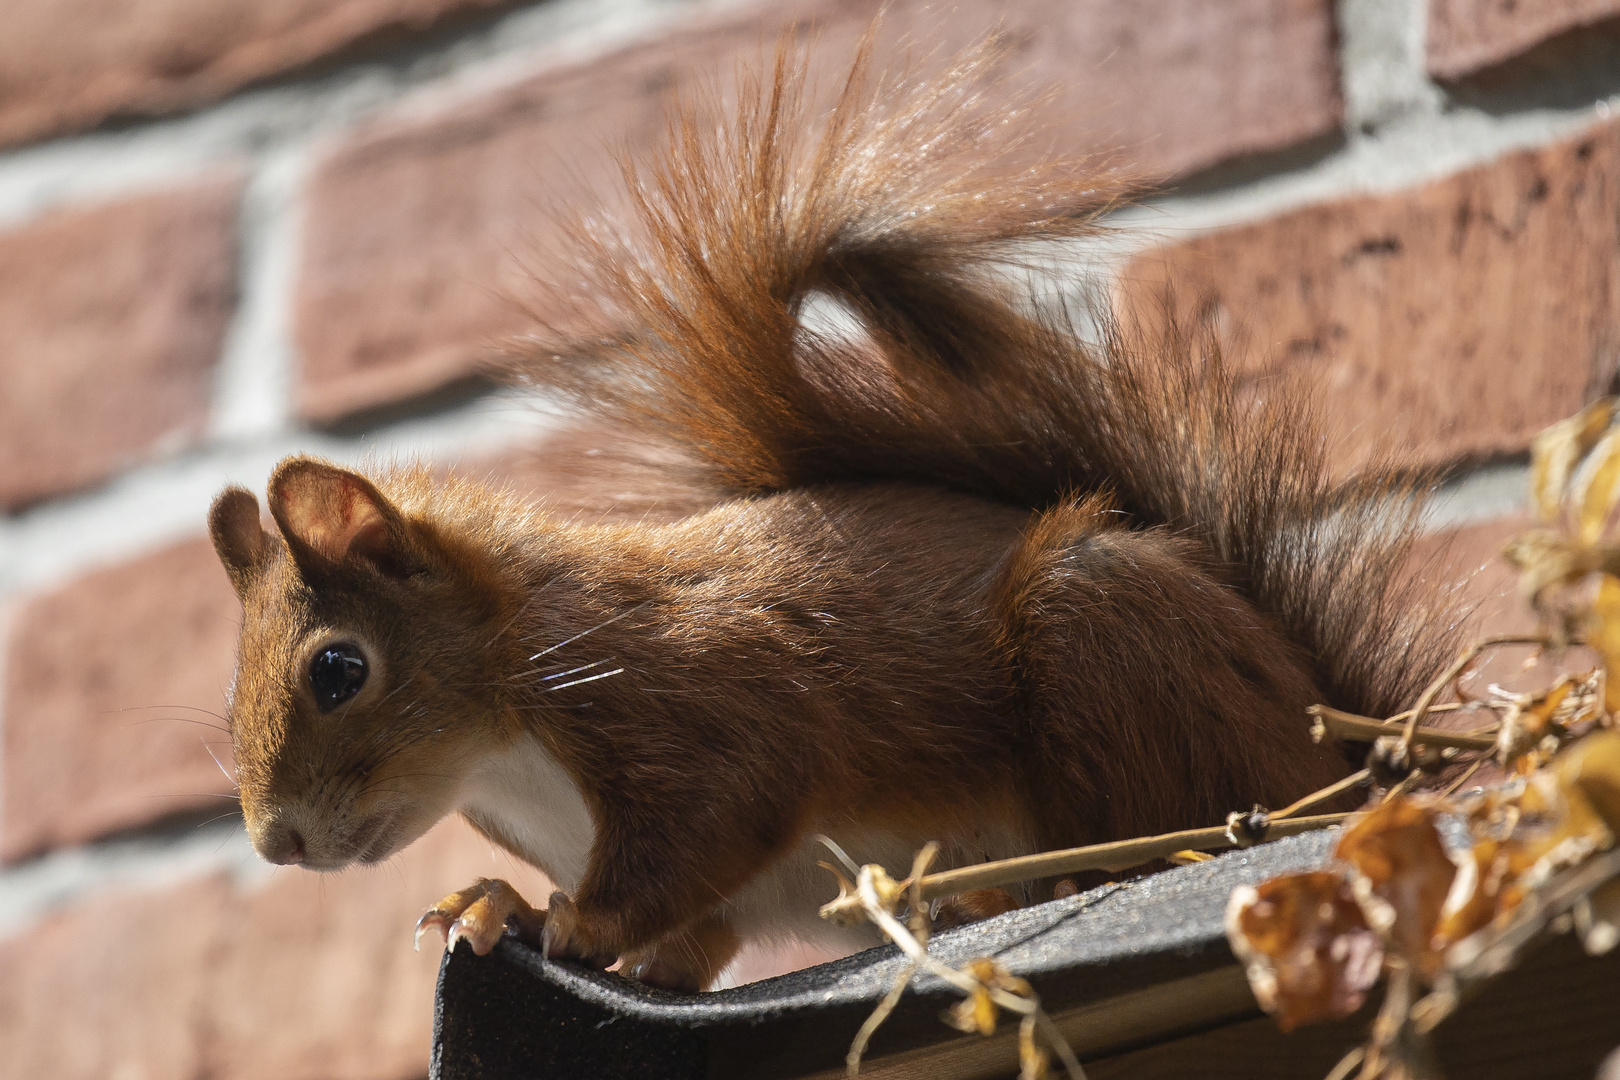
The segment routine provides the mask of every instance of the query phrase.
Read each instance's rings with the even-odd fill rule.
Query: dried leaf
[[[1446,853],[1436,823],[1438,814],[1431,803],[1412,797],[1390,799],[1348,827],[1336,848],[1336,857],[1350,864],[1356,873],[1353,882],[1356,898],[1362,903],[1369,924],[1387,937],[1422,977],[1431,979],[1442,959],[1431,943],[1458,868]]]
[[[1620,878],[1615,878],[1596,888],[1575,909],[1577,930],[1581,937],[1584,949],[1590,955],[1604,955],[1620,943]]]
[[[1620,580],[1609,574],[1602,574],[1593,607],[1586,641],[1601,657],[1606,672],[1605,693],[1605,707],[1611,714],[1620,712]]]
[[[986,987],[980,986],[946,1012],[946,1022],[958,1030],[968,1033],[977,1033],[987,1037],[995,1032],[998,1010]]]
[[[1215,857],[1207,852],[1185,849],[1173,853],[1165,860],[1174,865],[1188,865],[1210,860]]]
[[[1538,738],[1547,733],[1552,724],[1554,716],[1578,682],[1574,676],[1564,675],[1552,688],[1532,696],[1530,701],[1521,711],[1527,732],[1534,737]]]
[[[1600,846],[1607,847],[1620,832],[1620,731],[1606,730],[1593,733],[1569,746],[1552,760],[1549,767],[1557,777],[1566,799],[1580,798],[1610,834],[1607,840],[1591,835],[1600,840]]]
[[[1557,519],[1569,479],[1579,462],[1603,436],[1614,420],[1617,399],[1611,397],[1598,400],[1575,416],[1555,423],[1544,430],[1533,440],[1530,483],[1533,505],[1541,520],[1551,522]]]
[[[960,969],[980,982],[988,985],[993,984],[1005,969],[992,959],[981,957],[968,962]]]
[[[1601,537],[1610,514],[1620,496],[1620,430],[1611,427],[1586,455],[1571,484],[1570,501],[1575,514],[1576,533],[1582,545],[1593,546]]]
[[[1450,891],[1432,944],[1441,951],[1494,923],[1504,923],[1528,892],[1522,878],[1556,841],[1554,833],[1563,814],[1564,799],[1553,790],[1551,804],[1532,793],[1526,806],[1526,793],[1538,784],[1557,785],[1544,771],[1531,777],[1522,787],[1491,791],[1474,806],[1469,816],[1470,831],[1479,839],[1467,856],[1459,860],[1459,872]]]
[[[1499,840],[1488,838],[1479,840],[1458,866],[1458,872],[1449,891],[1435,932],[1430,947],[1438,953],[1490,924],[1498,914],[1503,886],[1510,883],[1509,861]]]
[[[1242,887],[1233,892],[1226,914],[1227,935],[1236,955],[1244,962],[1251,987],[1261,1007],[1273,1014],[1284,1032],[1310,1022],[1347,1017],[1360,1007],[1383,967],[1383,942],[1369,927],[1347,881],[1337,872],[1317,871],[1277,877],[1254,888]]]
[[[1459,873],[1455,878],[1432,943],[1436,951],[1443,951],[1490,925],[1504,923],[1528,892],[1520,878],[1535,865],[1547,846],[1547,828],[1537,824],[1534,813],[1527,824],[1521,805],[1522,792],[1491,792],[1469,818],[1472,830],[1479,839],[1465,858],[1459,860]],[[1518,831],[1522,822],[1527,825],[1524,832]]]
[[[1476,872],[1485,895],[1477,904],[1494,897],[1493,921],[1501,925],[1528,894],[1536,890],[1556,871],[1575,864],[1613,843],[1614,834],[1588,792],[1605,803],[1614,796],[1615,769],[1620,760],[1620,733],[1600,731],[1566,748],[1547,766],[1530,775],[1517,795],[1499,794],[1470,821],[1477,833],[1486,834],[1475,848]],[[1448,945],[1467,935],[1461,923],[1440,935]],[[1585,748],[1596,739],[1600,741],[1593,750]]]
[[[1574,676],[1565,675],[1550,689],[1514,701],[1503,718],[1497,737],[1496,753],[1500,762],[1514,764],[1518,772],[1528,773],[1543,763],[1533,752],[1544,737],[1553,730],[1554,716],[1580,682]]]
[[[1595,568],[1593,553],[1577,545],[1564,533],[1546,529],[1528,530],[1512,538],[1502,549],[1501,556],[1521,571],[1520,593],[1535,606],[1547,586],[1574,582]]]
[[[871,868],[874,891],[888,910],[893,911],[899,902],[904,897],[905,883],[897,882],[880,866],[873,864]]]

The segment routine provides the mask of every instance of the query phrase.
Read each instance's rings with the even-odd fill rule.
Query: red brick
[[[1537,634],[1541,622],[1520,592],[1518,571],[1499,555],[1503,546],[1516,535],[1537,525],[1528,513],[1520,513],[1445,530],[1425,539],[1416,553],[1417,559],[1431,559],[1428,577],[1438,582],[1457,583],[1467,616],[1465,640],[1470,642],[1489,637]],[[1513,645],[1488,650],[1471,668],[1464,685],[1472,695],[1485,696],[1487,688],[1495,684],[1515,694],[1543,689],[1563,673],[1585,675],[1596,665],[1594,655],[1582,648],[1539,654],[1530,647]],[[1460,729],[1472,728],[1482,722],[1477,715],[1461,714],[1453,718],[1435,720],[1439,726]],[[1492,769],[1479,774],[1477,782],[1489,783],[1507,778]]]
[[[234,790],[208,750],[228,769],[231,749],[220,718],[232,673],[240,607],[208,541],[197,539],[88,576],[21,606],[10,621],[7,646],[0,816],[0,859],[6,860],[145,823],[177,811],[235,810],[225,797]]]
[[[1501,549],[1512,537],[1535,525],[1528,514],[1515,514],[1502,518],[1463,525],[1435,533],[1421,541],[1414,555],[1426,566],[1425,578],[1442,583],[1456,583],[1469,618],[1471,638],[1534,632],[1537,618],[1518,592],[1518,572],[1500,556]]]
[[[6,31],[0,41],[0,145],[85,128],[111,117],[160,114],[214,100],[252,81],[302,65],[363,40],[420,31],[449,15],[494,7],[504,0],[258,0],[9,0]]]
[[[324,876],[294,868],[276,869],[264,884],[243,887],[222,874],[142,890],[126,889],[87,897],[0,941],[0,1047],[0,1080],[100,1080],[109,1076],[180,1080],[203,1076],[252,1080],[401,1080],[426,1074],[435,978],[443,939],[425,935],[420,954],[410,948],[415,920],[429,905],[480,876],[502,876],[537,905],[552,891],[544,876],[495,850],[458,819],[449,820],[383,866]],[[760,978],[831,958],[820,950],[791,947],[779,950],[747,949],[739,973],[744,979]]]
[[[809,15],[820,20],[819,61],[829,73],[847,61],[853,42],[880,6],[875,0],[796,0],[769,4],[746,19],[694,29],[583,65],[551,72],[424,119],[419,112],[380,120],[329,155],[312,180],[297,304],[297,338],[302,356],[298,404],[304,416],[319,423],[438,390],[473,373],[495,340],[531,325],[513,295],[544,311],[545,296],[513,263],[516,250],[542,271],[553,240],[545,209],[583,190],[613,188],[618,178],[602,147],[644,148],[659,134],[667,89],[728,68],[737,56],[755,56],[789,17]],[[965,44],[1003,19],[1016,47],[1011,63],[1032,77],[1060,82],[1066,97],[1051,108],[1060,141],[1085,149],[1123,146],[1129,167],[1152,175],[1186,171],[1233,155],[1282,147],[1336,128],[1340,117],[1330,7],[1324,0],[1246,0],[1219,5],[1180,0],[1135,3],[987,0],[945,22],[921,3],[897,3],[885,30],[949,48]]]
[[[72,1080],[111,1076],[165,1080],[208,1075],[199,1019],[207,1005],[204,975],[213,961],[225,926],[230,889],[222,877],[194,882],[175,892],[106,896],[28,927],[23,934],[0,943],[0,1040],[8,1049],[0,1057],[0,1078],[48,1077]]]
[[[1610,382],[1620,350],[1620,123],[1607,123],[1553,146],[1522,152],[1412,190],[1345,199],[1191,239],[1138,257],[1122,275],[1123,306],[1153,319],[1166,277],[1175,284],[1178,311],[1210,313],[1246,364],[1269,370],[1303,369],[1318,379],[1329,418],[1347,437],[1347,465],[1392,447],[1434,462],[1519,453],[1540,428],[1575,411]]]
[[[104,894],[52,915],[0,945],[0,1046],[0,1080],[40,1077],[68,1080],[114,1077],[175,1078],[215,1076],[241,1080],[406,1080],[427,1072],[434,982],[442,941],[425,937],[421,954],[410,949],[416,916],[440,897],[480,876],[504,876],[537,903],[551,891],[537,871],[518,870],[458,820],[441,825],[387,865],[329,876],[293,869],[278,870],[261,888],[241,888],[221,875],[147,891]]]
[[[1537,44],[1560,33],[1620,15],[1620,0],[1430,0],[1427,45],[1429,73],[1440,79],[1457,79],[1520,54]]]
[[[130,463],[182,446],[196,437],[206,421],[214,370],[234,300],[235,219],[240,181],[216,177],[187,186],[82,210],[62,211],[0,235],[0,407],[0,509],[13,508],[49,495],[96,483]]]

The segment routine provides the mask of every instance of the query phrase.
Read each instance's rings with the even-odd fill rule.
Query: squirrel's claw
[[[421,938],[429,928],[436,928],[446,935],[446,951],[452,951],[459,940],[469,941],[476,955],[487,955],[502,936],[509,932],[531,943],[539,943],[546,924],[547,912],[533,909],[507,882],[497,879],[480,879],[470,887],[446,897],[423,914],[416,925],[414,943],[419,950]]]
[[[653,956],[633,963],[626,962],[623,972],[649,986],[678,993],[694,994],[702,990],[702,976],[679,964],[658,956]]]
[[[430,927],[438,929],[446,936],[448,950],[449,927],[451,923],[436,909],[430,909],[421,916],[416,925],[413,938],[413,948],[419,952],[421,939]]]

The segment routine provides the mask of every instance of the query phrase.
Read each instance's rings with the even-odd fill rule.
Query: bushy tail
[[[1421,504],[1410,484],[1391,471],[1371,471],[1341,485],[1331,482],[1317,423],[1297,392],[1241,393],[1216,349],[1173,328],[1150,336],[1104,318],[1083,336],[1065,315],[1041,312],[1016,272],[1042,243],[1100,233],[1100,217],[1132,194],[1132,182],[1093,161],[1043,157],[1030,116],[1035,100],[1008,100],[993,42],[960,56],[945,75],[925,80],[873,71],[867,42],[829,108],[816,112],[802,63],[784,43],[768,77],[744,71],[733,120],[715,124],[718,97],[676,103],[661,156],[625,170],[638,227],[624,233],[582,218],[574,233],[586,251],[584,293],[619,332],[613,337],[530,343],[519,366],[527,378],[687,447],[734,491],[761,492],[826,482],[887,478],[942,485],[1038,509],[1079,490],[1112,489],[1136,522],[1190,531],[1231,566],[1234,579],[1316,657],[1318,682],[1333,704],[1379,716],[1394,711],[1451,647],[1451,621],[1403,575]]]

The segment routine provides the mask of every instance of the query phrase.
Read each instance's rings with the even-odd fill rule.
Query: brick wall
[[[525,288],[516,252],[536,249],[537,203],[605,179],[603,146],[647,140],[664,90],[755,51],[787,22],[815,19],[831,64],[867,23],[876,0],[309,0],[280,4],[206,0],[14,0],[0,54],[0,420],[0,972],[0,1077],[410,1078],[424,1075],[435,956],[411,953],[408,931],[419,908],[478,873],[506,873],[540,896],[545,885],[450,822],[383,869],[325,877],[257,863],[234,815],[221,712],[239,611],[201,531],[208,499],[227,481],[259,488],[278,457],[302,449],[344,460],[405,453],[505,475],[588,508],[648,511],[634,467],[608,484],[587,479],[588,437],[525,453],[548,433],[547,416],[478,381],[493,340],[524,325],[504,296]],[[1113,264],[1119,300],[1138,308],[1174,280],[1178,305],[1211,313],[1256,370],[1308,370],[1321,380],[1346,466],[1392,448],[1454,469],[1432,540],[1438,574],[1482,566],[1523,518],[1523,458],[1530,434],[1611,386],[1620,354],[1620,102],[1620,4],[1609,0],[1137,0],[959,0],[951,17],[897,0],[890,28],[960,45],[999,21],[1015,36],[1024,65],[1063,88],[1061,138],[1076,148],[1114,147],[1172,189],[1121,217],[1135,226]],[[1472,582],[1488,625],[1516,618],[1505,573],[1493,567]],[[757,955],[738,977],[810,958]]]

